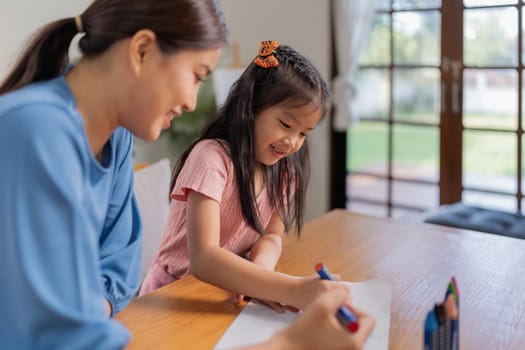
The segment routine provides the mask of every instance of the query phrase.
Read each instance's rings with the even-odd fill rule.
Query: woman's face
[[[318,124],[322,116],[322,110],[317,104],[311,103],[300,107],[291,107],[284,105],[272,106],[261,111],[255,118],[255,133],[256,157],[257,161],[268,166],[274,164],[280,160],[298,151],[303,144],[306,138]]]
[[[146,58],[128,96],[126,96],[123,108],[119,109],[126,114],[121,116],[121,124],[128,129],[136,136],[147,141],[152,141],[158,138],[162,130],[169,128],[172,119],[185,111],[191,111],[195,110],[198,91],[202,81],[210,74],[217,64],[221,53],[221,49],[198,50],[183,50],[171,55],[164,54],[157,46],[156,50],[148,51]]]

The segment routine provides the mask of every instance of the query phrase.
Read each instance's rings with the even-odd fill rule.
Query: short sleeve
[[[225,149],[217,140],[204,140],[195,145],[178,176],[176,183],[171,195],[172,200],[186,201],[190,190],[200,193],[217,201],[221,202],[223,191],[227,184],[228,179],[232,179],[233,165],[230,158]]]

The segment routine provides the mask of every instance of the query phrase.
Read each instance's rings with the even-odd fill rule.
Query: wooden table
[[[342,210],[334,210],[306,224],[301,240],[288,236],[277,270],[292,274],[303,275],[312,273],[314,264],[322,260],[345,280],[356,282],[378,277],[389,281],[393,284],[389,348],[403,350],[422,349],[424,319],[427,311],[437,302],[442,301],[446,287],[452,275],[457,278],[460,294],[460,346],[461,350],[476,349],[525,349],[525,240],[417,223],[407,223],[361,215]],[[133,336],[129,349],[211,349],[241,310],[231,304],[225,291],[199,281],[193,277],[188,277],[158,290],[150,295],[136,299],[116,317],[129,328]]]

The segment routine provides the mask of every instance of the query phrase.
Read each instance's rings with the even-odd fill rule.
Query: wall
[[[328,79],[330,71],[330,54],[331,48],[329,14],[329,1],[309,0],[268,0],[264,1],[248,0],[219,0],[222,6],[230,33],[231,40],[239,44],[240,54],[243,64],[247,64],[257,53],[259,42],[266,39],[273,39],[290,45],[310,59],[320,71],[325,79]],[[312,176],[308,193],[306,218],[307,220],[320,215],[328,210],[329,204],[329,126],[326,121],[315,130],[310,140],[312,164]],[[225,58],[224,64],[231,62],[231,54]]]
[[[73,17],[83,11],[91,1],[89,0],[47,0],[43,1],[39,0],[0,0],[0,79],[3,79],[7,73],[7,69],[15,60],[19,52],[31,34],[37,30],[41,26],[51,21],[62,18]],[[78,57],[78,51],[72,49],[72,57]]]

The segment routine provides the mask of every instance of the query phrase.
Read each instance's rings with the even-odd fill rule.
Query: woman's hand
[[[349,305],[348,290],[345,286],[338,285],[326,292],[306,307],[303,314],[289,327],[275,334],[270,341],[272,348],[285,349],[351,349],[356,350],[362,348],[375,325],[375,320],[369,315]],[[359,328],[356,333],[351,333],[340,324],[336,317],[337,310],[346,303],[358,319]]]
[[[110,303],[106,298],[105,301],[105,310],[107,315],[110,316],[111,316],[112,312],[112,307]]]

